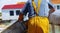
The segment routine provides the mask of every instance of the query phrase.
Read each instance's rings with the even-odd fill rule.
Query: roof
[[[60,4],[60,0],[52,0],[50,1],[54,4]]]
[[[25,4],[27,2],[17,2],[17,4]]]
[[[14,4],[10,5],[4,5],[2,9],[19,9],[24,8],[25,4]]]

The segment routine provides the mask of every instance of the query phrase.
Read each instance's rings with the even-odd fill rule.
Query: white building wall
[[[16,15],[16,10],[18,10],[22,11],[22,9],[3,9],[2,12],[2,20],[17,20],[19,15]],[[10,10],[13,10],[14,12],[14,16],[10,16]]]
[[[55,12],[51,14],[58,15],[59,17],[60,11],[60,4],[54,4]],[[59,6],[59,9],[57,9],[57,6]]]

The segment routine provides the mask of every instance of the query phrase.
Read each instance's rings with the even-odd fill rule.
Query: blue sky
[[[18,2],[26,2],[28,0],[0,0],[0,11],[1,13],[1,8],[5,5],[12,4],[16,4]]]

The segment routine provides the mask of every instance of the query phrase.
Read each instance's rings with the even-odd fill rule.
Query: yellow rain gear
[[[28,24],[28,32],[26,33],[49,33],[49,21],[47,17],[41,16],[36,15],[36,16],[33,17],[29,19]],[[36,7],[36,3],[35,5],[34,0],[32,2],[32,4],[36,13],[38,14],[40,6],[42,0],[38,0],[38,7]]]

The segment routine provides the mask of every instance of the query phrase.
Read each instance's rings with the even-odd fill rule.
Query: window
[[[10,16],[14,16],[14,11],[10,11]]]
[[[57,5],[57,9],[60,9],[60,5]]]
[[[19,15],[20,14],[20,10],[16,10],[16,15]]]

